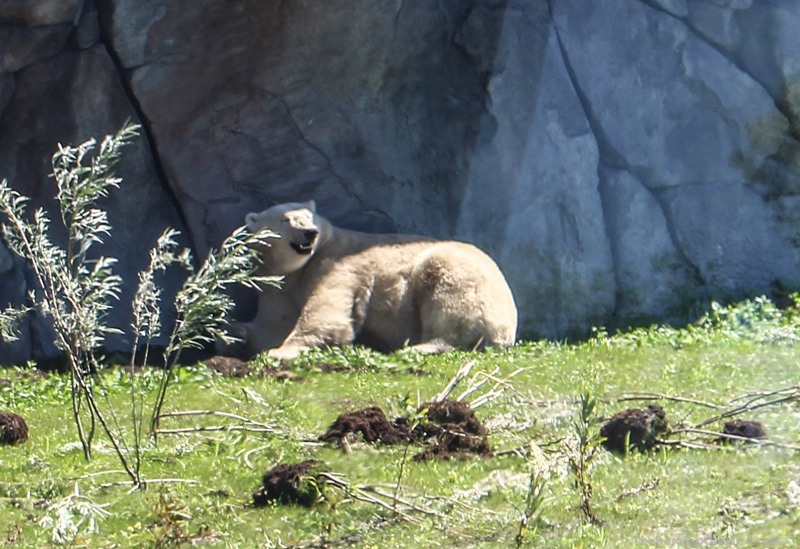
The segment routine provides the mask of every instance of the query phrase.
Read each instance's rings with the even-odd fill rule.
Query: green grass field
[[[180,368],[168,395],[166,412],[207,411],[215,414],[163,418],[160,428],[187,432],[160,435],[157,446],[143,449],[142,474],[155,481],[132,493],[110,444],[97,432],[92,462],[86,463],[72,417],[68,375],[40,375],[32,367],[0,369],[0,410],[23,415],[31,432],[27,442],[0,448],[0,543],[10,547],[46,547],[57,543],[79,547],[221,546],[228,547],[516,547],[683,547],[688,546],[791,547],[800,536],[800,330],[796,310],[777,311],[768,300],[756,300],[717,310],[689,327],[640,329],[609,336],[601,330],[589,341],[571,344],[548,342],[522,343],[509,350],[434,356],[382,355],[358,348],[311,353],[293,364],[294,380],[257,375],[244,378],[223,377],[201,366]],[[414,461],[421,444],[386,446],[354,442],[349,453],[316,440],[340,414],[379,405],[393,419],[438,395],[462,365],[475,360],[472,373],[451,392],[453,398],[481,379],[489,380],[466,399],[470,402],[493,388],[504,391],[476,409],[476,416],[487,426],[494,456],[440,461]],[[588,521],[570,461],[579,451],[575,426],[584,394],[597,399],[596,421],[628,408],[660,403],[672,428],[690,427],[748,402],[768,404],[735,416],[763,423],[773,444],[717,444],[714,437],[691,433],[664,436],[671,445],[622,457],[598,448],[583,477],[597,522]],[[293,463],[309,459],[320,460],[352,490],[328,486],[323,501],[310,509],[293,503],[253,507],[252,495],[265,471],[278,463]],[[114,409],[122,429],[130,433],[131,375],[119,368],[108,368],[101,377],[108,396],[98,399],[106,410]],[[135,375],[137,390],[153,394],[161,372],[149,370]],[[527,497],[532,477],[541,488],[541,499],[532,504]],[[383,495],[384,506],[362,500],[377,492]],[[720,432],[724,419],[703,427]],[[525,531],[519,529],[527,509],[531,516]],[[251,364],[257,372],[264,360]]]

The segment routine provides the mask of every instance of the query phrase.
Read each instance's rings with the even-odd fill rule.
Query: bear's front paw
[[[283,362],[291,361],[297,358],[302,351],[306,350],[306,347],[294,346],[283,346],[271,349],[267,353],[268,357],[277,359]]]

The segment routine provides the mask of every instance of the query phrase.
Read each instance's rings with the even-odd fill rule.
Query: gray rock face
[[[38,204],[53,207],[48,161],[56,142],[73,142],[115,131],[127,117],[145,124],[146,136],[130,149],[119,171],[126,181],[108,203],[115,236],[107,245],[131,283],[156,234],[169,224],[182,229],[200,257],[243,221],[243,215],[281,201],[315,199],[321,212],[341,226],[372,231],[404,231],[475,242],[496,259],[506,273],[518,302],[523,335],[554,337],[584,333],[594,324],[622,324],[644,318],[668,319],[696,299],[760,294],[775,280],[797,288],[800,235],[800,4],[781,0],[544,0],[466,0],[442,3],[298,0],[290,3],[249,0],[107,0],[67,1],[3,2],[0,13],[0,173]],[[0,274],[0,301],[20,302],[26,287],[21,261]],[[112,318],[120,326],[127,324],[127,307],[118,308]],[[47,346],[31,335],[27,352]],[[244,317],[253,296],[242,296]],[[13,360],[0,346],[0,362]]]

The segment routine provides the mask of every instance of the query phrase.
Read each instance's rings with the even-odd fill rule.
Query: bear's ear
[[[245,222],[248,226],[256,224],[258,220],[258,214],[256,213],[248,213],[245,217]]]
[[[314,200],[311,200],[306,203],[307,210],[308,208],[312,213],[316,213],[316,205]]]

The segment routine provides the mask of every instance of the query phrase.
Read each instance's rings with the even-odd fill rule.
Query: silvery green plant
[[[121,146],[136,134],[136,126],[126,125],[120,132],[104,139],[97,154],[89,157],[97,143],[93,138],[76,147],[59,145],[52,162],[62,223],[67,231],[67,244],[62,248],[53,243],[49,236],[51,221],[42,208],[36,209],[29,221],[26,211],[28,199],[10,188],[5,179],[0,184],[0,209],[6,218],[2,234],[10,250],[29,260],[39,286],[31,298],[36,307],[52,321],[56,336],[55,345],[65,353],[70,365],[73,415],[86,458],[91,459],[91,444],[97,422],[103,427],[118,453],[122,451],[111,431],[111,427],[94,399],[94,386],[87,374],[99,370],[98,348],[107,333],[119,332],[106,324],[105,319],[110,308],[110,301],[119,295],[121,280],[111,269],[117,260],[101,256],[91,259],[88,254],[94,244],[101,242],[110,229],[105,212],[93,206],[97,200],[119,185],[120,180],[111,174],[111,169],[118,160]],[[89,429],[85,429],[82,417],[83,406],[89,409]]]
[[[81,495],[77,482],[73,492],[48,507],[48,514],[38,522],[39,526],[51,529],[51,541],[55,544],[62,545],[73,544],[79,535],[98,532],[98,522],[109,517],[111,513],[105,509],[109,504],[100,505],[85,496]]]
[[[7,342],[18,341],[17,328],[19,323],[22,319],[30,310],[28,307],[17,309],[10,307],[0,312],[0,340]]]
[[[107,334],[122,332],[106,323],[112,301],[118,300],[123,280],[112,271],[117,259],[91,255],[92,248],[110,234],[111,228],[105,211],[95,205],[122,181],[110,171],[119,160],[121,148],[137,134],[138,126],[127,123],[118,133],[105,137],[96,152],[97,144],[93,138],[75,147],[59,145],[53,157],[53,176],[56,182],[61,221],[67,233],[67,244],[62,248],[51,241],[49,235],[51,221],[41,207],[29,218],[26,209],[27,198],[10,188],[5,179],[0,184],[0,210],[6,217],[2,235],[10,249],[30,262],[39,286],[30,298],[31,304],[52,321],[56,336],[55,345],[64,352],[70,366],[73,414],[85,456],[91,459],[91,445],[97,423],[101,426],[134,484],[140,486],[142,397],[132,382],[133,451],[129,447],[113,408],[101,409],[95,396],[95,387],[102,389],[101,378],[92,375],[103,367],[100,348]],[[229,343],[233,340],[225,330],[234,303],[224,290],[234,282],[256,287],[260,284],[278,284],[279,278],[255,276],[258,259],[254,246],[275,235],[267,232],[252,234],[240,227],[196,269],[189,250],[179,250],[174,229],[168,229],[160,236],[151,252],[149,266],[140,273],[132,308],[133,342],[131,372],[140,346],[144,348],[142,364],[146,364],[153,340],[161,335],[161,292],[155,277],[174,264],[189,270],[189,276],[175,298],[176,318],[164,352],[164,371],[151,420],[153,435],[172,374],[182,349],[201,346],[217,338]],[[0,331],[11,332],[15,323],[26,312],[7,309],[0,314]],[[84,424],[86,409],[88,413],[88,431]]]
[[[182,350],[188,348],[200,349],[216,340],[229,344],[237,341],[226,330],[235,303],[224,290],[230,285],[239,284],[258,290],[260,284],[279,285],[280,277],[255,275],[259,260],[255,247],[267,244],[266,240],[278,235],[268,231],[250,233],[246,227],[239,227],[223,242],[219,250],[212,250],[197,270],[193,269],[190,255],[187,249],[175,256],[173,261],[181,264],[191,273],[175,297],[176,321],[164,352],[165,367],[151,418],[151,434],[155,437],[161,411],[174,367],[178,361]],[[158,242],[171,246],[165,239],[166,232]]]

